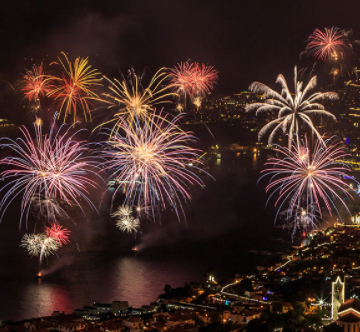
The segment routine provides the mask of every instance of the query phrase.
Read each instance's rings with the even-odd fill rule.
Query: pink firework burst
[[[97,183],[90,178],[91,174],[98,176],[96,172],[98,165],[91,155],[91,149],[86,141],[76,141],[73,134],[69,133],[70,128],[64,131],[65,124],[55,131],[55,120],[49,135],[43,135],[41,125],[35,125],[35,140],[25,126],[21,127],[22,137],[15,140],[8,138],[1,138],[0,147],[9,149],[12,153],[0,160],[0,164],[9,167],[0,174],[5,183],[0,189],[3,194],[0,204],[0,208],[2,212],[0,220],[7,208],[16,197],[22,194],[21,211],[21,219],[28,216],[29,209],[36,198],[48,200],[61,200],[71,206],[77,206],[83,209],[83,201],[87,202],[95,211],[96,209],[89,197],[88,186],[97,188]],[[47,215],[52,215],[50,210]]]
[[[180,130],[178,123],[183,116],[179,115],[173,119],[159,112],[150,115],[149,120],[144,123],[139,121],[131,122],[123,118],[119,118],[121,132],[110,133],[108,141],[106,141],[103,156],[106,161],[103,168],[111,173],[110,180],[114,180],[117,185],[113,198],[118,191],[124,190],[126,195],[125,203],[138,206],[145,205],[150,207],[153,213],[157,206],[164,210],[167,202],[179,216],[178,210],[183,200],[190,199],[190,186],[194,184],[202,184],[202,180],[196,173],[201,171],[200,167],[204,164],[201,155],[202,151],[190,147],[189,143],[196,138],[191,133]]]
[[[65,245],[69,243],[69,237],[71,233],[72,232],[65,228],[61,225],[56,223],[51,223],[51,227],[45,227],[45,232],[47,236],[53,239],[59,243],[61,245]]]
[[[280,147],[274,150],[279,154],[279,158],[270,158],[265,165],[273,167],[262,171],[271,177],[270,182],[265,190],[273,192],[270,197],[276,193],[279,195],[274,206],[280,206],[279,211],[286,202],[290,203],[287,210],[289,217],[296,213],[297,207],[302,207],[306,210],[311,207],[311,213],[315,214],[315,208],[322,216],[322,206],[332,215],[333,208],[339,214],[336,201],[340,203],[348,212],[349,210],[344,200],[352,197],[353,188],[342,179],[348,178],[346,171],[350,170],[341,163],[341,159],[348,155],[341,143],[331,144],[331,139],[325,141],[317,140],[314,148],[309,148],[306,137],[304,142],[294,143],[291,149],[286,147]]]

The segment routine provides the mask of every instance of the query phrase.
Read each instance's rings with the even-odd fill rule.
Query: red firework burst
[[[195,66],[188,61],[183,63],[178,63],[175,67],[171,69],[169,74],[170,78],[170,84],[174,87],[174,91],[182,98],[186,99],[187,96],[193,97],[193,93],[194,91],[193,86],[193,82],[195,74]]]
[[[23,86],[22,90],[26,98],[30,101],[34,101],[38,102],[40,97],[44,97],[50,90],[49,83],[44,72],[43,63],[38,66],[34,65],[32,70],[26,70],[26,71],[21,82]]]
[[[177,64],[174,68],[170,69],[169,75],[170,77],[170,83],[173,87],[174,91],[179,95],[179,100],[180,104],[185,104],[188,95],[195,104],[194,100],[201,99],[214,88],[218,78],[218,71],[212,66],[207,66],[204,64],[200,64],[196,62],[192,63],[188,61],[186,62]]]
[[[336,59],[344,53],[344,49],[347,47],[348,43],[346,36],[342,32],[341,30],[335,27],[329,29],[325,27],[324,32],[316,28],[312,35],[310,35],[309,40],[307,47],[308,52],[317,58],[322,60],[326,60],[330,58]]]
[[[207,66],[204,64],[195,63],[194,67],[193,84],[196,96],[197,95],[198,95],[202,96],[210,92],[214,87],[217,81],[218,77],[218,71],[212,66]]]
[[[45,227],[45,232],[47,236],[53,239],[59,243],[61,245],[65,245],[70,242],[69,238],[71,231],[65,228],[61,225],[56,223],[51,223],[51,227]]]

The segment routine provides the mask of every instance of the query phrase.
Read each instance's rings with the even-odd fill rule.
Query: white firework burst
[[[318,92],[310,94],[311,90],[317,86],[317,76],[313,76],[303,90],[303,82],[298,81],[297,67],[295,65],[294,72],[294,81],[295,93],[291,93],[284,76],[280,74],[275,82],[280,84],[282,88],[280,94],[261,82],[253,82],[248,89],[256,93],[263,94],[265,98],[264,102],[251,104],[245,107],[246,112],[256,109],[256,115],[263,112],[277,112],[277,117],[265,125],[259,132],[259,139],[269,132],[271,132],[268,139],[269,144],[273,143],[276,134],[280,131],[288,134],[288,146],[291,148],[294,135],[299,138],[299,128],[302,124],[309,128],[321,141],[323,139],[315,127],[311,119],[312,115],[321,115],[336,120],[336,118],[332,113],[328,112],[320,102],[327,99],[334,100],[338,98],[337,94],[333,92]]]

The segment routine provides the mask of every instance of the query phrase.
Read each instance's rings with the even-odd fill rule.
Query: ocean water
[[[114,222],[109,219],[103,209],[100,216],[89,222],[80,218],[74,221],[72,244],[62,250],[58,257],[52,257],[44,262],[42,269],[45,275],[40,282],[34,278],[38,270],[38,263],[35,258],[31,259],[23,249],[18,247],[25,228],[19,231],[17,215],[7,214],[0,227],[0,320],[12,319],[17,320],[48,315],[57,310],[69,313],[75,309],[94,302],[110,302],[114,300],[127,300],[131,306],[140,306],[152,302],[163,292],[165,283],[174,287],[183,286],[186,281],[205,281],[205,272],[210,269],[215,271],[216,279],[221,280],[250,270],[270,252],[280,252],[288,246],[291,240],[288,234],[274,227],[274,211],[272,207],[265,208],[266,200],[265,190],[266,180],[258,182],[260,172],[266,159],[266,154],[247,154],[223,153],[221,159],[212,159],[209,171],[215,179],[205,178],[206,187],[194,190],[193,198],[186,206],[186,220],[179,221],[173,211],[167,211],[159,221],[145,221],[141,236],[136,239],[131,235],[122,233],[115,228]],[[136,256],[130,251],[136,240],[139,250]]]

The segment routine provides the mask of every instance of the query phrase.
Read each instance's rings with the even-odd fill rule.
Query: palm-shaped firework
[[[290,91],[284,76],[280,74],[275,82],[280,84],[282,89],[280,93],[273,90],[269,87],[259,82],[254,82],[250,85],[249,89],[255,93],[264,94],[265,101],[261,103],[254,103],[246,106],[246,111],[256,110],[256,115],[262,112],[269,112],[267,111],[277,112],[277,118],[271,121],[262,128],[259,132],[259,139],[269,132],[268,144],[272,144],[277,133],[281,131],[288,134],[288,147],[291,148],[294,135],[299,139],[300,135],[300,126],[303,124],[309,128],[313,134],[314,132],[318,139],[322,140],[321,136],[315,127],[311,119],[312,115],[323,115],[335,120],[335,116],[331,113],[325,110],[325,108],[320,102],[327,99],[337,99],[338,95],[333,92],[319,92],[312,94],[309,92],[317,85],[317,77],[313,76],[303,90],[303,82],[298,81],[297,68],[295,65],[294,74],[294,82],[295,92],[293,95]]]

